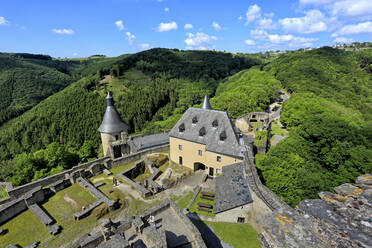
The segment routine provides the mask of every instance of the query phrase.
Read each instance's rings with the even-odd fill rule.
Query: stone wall
[[[160,152],[169,150],[170,147],[168,143],[167,145],[157,146],[159,147],[154,147],[144,150],[140,152],[135,153],[112,160],[111,165],[113,167],[115,167],[123,165],[134,161],[139,160],[143,157],[142,156],[156,152]]]
[[[15,199],[38,186],[45,187],[60,180],[62,180],[69,176],[69,174],[82,169],[86,169],[90,166],[95,163],[103,163],[103,161],[108,157],[104,157],[90,162],[75,166],[72,168],[68,170],[66,170],[62,172],[30,183],[20,186],[17,187],[9,191],[8,193],[11,199]]]
[[[16,216],[20,213],[26,210],[30,205],[41,202],[45,199],[45,197],[43,189],[39,186],[26,194],[24,196],[7,203],[0,206],[0,224],[2,224]]]

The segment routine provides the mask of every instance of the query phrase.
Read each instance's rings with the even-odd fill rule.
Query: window
[[[220,134],[220,138],[219,136],[220,140],[221,141],[222,141],[226,140],[227,136],[225,131],[222,131]]]
[[[198,117],[196,116],[195,115],[192,119],[192,123],[195,124],[198,122]]]
[[[213,121],[212,124],[213,127],[218,127],[218,120],[217,119]]]
[[[182,145],[180,145],[178,146],[179,150],[182,150]]]
[[[183,160],[182,156],[179,156],[179,164],[182,165],[183,164]]]
[[[216,169],[216,175],[220,175],[221,173],[221,169]]]
[[[221,156],[217,156],[217,162],[221,162]]]
[[[204,135],[205,137],[206,132],[205,127],[202,127],[199,131],[199,136],[203,137]]]
[[[198,155],[201,156],[202,156],[202,150],[198,150]]]
[[[184,132],[185,130],[185,126],[183,122],[179,127],[179,132]]]
[[[115,137],[116,141],[119,140],[119,135],[116,135]]]
[[[239,217],[238,218],[237,222],[240,223],[245,223],[245,218]]]

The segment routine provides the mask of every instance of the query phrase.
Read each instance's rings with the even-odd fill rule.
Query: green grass
[[[260,248],[261,246],[259,240],[257,236],[257,232],[248,224],[243,224],[227,223],[221,222],[217,223],[213,222],[206,222],[193,220],[194,224],[199,228],[204,225],[208,225],[214,232],[218,238],[224,242],[229,244],[235,248]],[[209,248],[210,246],[206,240],[205,240]]]
[[[133,165],[137,162],[139,161],[137,160],[138,161],[134,161],[127,164],[112,168],[110,170],[114,175],[118,174],[124,170],[127,169]]]
[[[7,198],[8,196],[7,190],[6,189],[4,185],[0,186],[0,199]]]
[[[10,244],[19,245],[23,247],[24,246],[28,245],[36,240],[43,241],[48,238],[51,237],[48,233],[46,228],[37,218],[30,210],[28,210],[23,212],[14,218],[7,222],[1,226],[2,229],[7,230],[6,234],[0,236],[0,247],[5,247]]]
[[[130,195],[129,196],[131,199],[130,203],[127,209],[126,215],[129,216],[135,215],[139,214],[152,207],[161,203],[161,201],[154,201],[150,203],[147,203],[143,201],[135,199],[135,198]]]
[[[255,133],[254,145],[257,146],[263,146],[267,137],[267,130],[261,130],[263,131],[259,131]]]
[[[182,210],[185,208],[186,208],[187,205],[191,199],[194,193],[193,191],[191,192],[190,192],[184,196],[182,197],[177,197],[173,199],[176,203],[178,207]]]
[[[265,158],[265,154],[258,154],[258,152],[255,156],[255,164],[257,168],[261,168],[261,163],[264,159]]]
[[[197,204],[198,202],[203,203],[209,204],[213,206],[214,201],[211,201],[206,199],[202,199],[201,196],[202,196],[200,191],[192,205],[190,207],[189,212],[191,213],[195,213],[199,215],[215,216],[214,212],[213,214],[213,207],[210,209],[212,212],[210,213],[198,210],[198,206]]]
[[[271,128],[271,135],[276,135],[285,136],[289,133],[284,129],[280,128],[280,126],[274,121],[273,123],[272,121]]]
[[[260,128],[261,127],[261,123],[257,122],[251,122],[250,125],[254,128]]]

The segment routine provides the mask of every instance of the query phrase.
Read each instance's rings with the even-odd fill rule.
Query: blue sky
[[[99,54],[110,56],[136,52],[154,47],[160,47],[184,49],[213,49],[223,51],[248,53],[269,50],[297,49],[303,47],[316,47],[354,41],[372,41],[372,0],[285,0],[269,1],[259,0],[255,1],[237,0],[224,1],[219,0],[64,0],[0,0],[0,52],[23,52],[48,54],[54,57],[81,57]]]

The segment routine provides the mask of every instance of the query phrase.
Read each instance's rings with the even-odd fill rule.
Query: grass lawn
[[[271,135],[276,135],[285,136],[289,133],[284,129],[282,129],[274,120],[271,125]]]
[[[204,226],[208,225],[214,232],[219,239],[224,242],[229,244],[235,248],[260,248],[261,246],[259,240],[257,236],[257,232],[248,224],[241,224],[229,223],[219,222],[221,223],[192,220],[199,230]],[[212,247],[208,244],[208,240],[202,235],[208,247]]]
[[[175,197],[173,200],[182,211],[187,205],[191,199],[194,193],[193,191],[188,193],[185,196],[181,197]]]
[[[8,197],[8,194],[6,189],[4,185],[0,186],[0,199],[2,199]]]
[[[118,174],[126,169],[127,169],[133,165],[137,162],[139,161],[137,160],[138,161],[134,161],[127,164],[116,167],[111,168],[110,170],[114,175]]]
[[[131,201],[127,209],[126,215],[129,216],[135,215],[139,214],[152,207],[161,203],[161,201],[154,201],[150,203],[147,203],[143,201],[135,199],[135,198],[130,195],[129,196],[131,199]]]
[[[267,137],[267,131],[265,130],[261,131],[259,131],[255,133],[254,145],[257,146],[263,146]]]
[[[52,236],[48,234],[48,232],[46,228],[37,218],[30,210],[28,210],[23,212],[14,218],[2,225],[2,229],[7,230],[6,234],[0,236],[0,247],[5,247],[11,244],[17,245],[24,246],[28,245],[37,240],[42,241]]]
[[[199,215],[215,216],[214,212],[213,214],[213,207],[210,209],[212,212],[210,213],[203,211],[198,210],[198,207],[197,203],[199,202],[209,204],[213,206],[213,205],[214,202],[206,199],[202,199],[201,196],[202,196],[200,191],[192,205],[190,207],[189,212],[191,213],[195,213]]]

